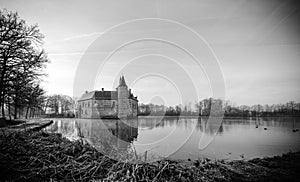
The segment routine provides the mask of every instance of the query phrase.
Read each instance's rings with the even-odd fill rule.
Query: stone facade
[[[119,85],[116,89],[116,91],[106,91],[105,92],[103,88],[102,91],[98,91],[86,92],[78,101],[78,118],[116,118],[135,117],[137,116],[138,106],[138,102],[137,98],[131,93],[131,89],[128,90],[125,80],[123,75],[119,81]]]

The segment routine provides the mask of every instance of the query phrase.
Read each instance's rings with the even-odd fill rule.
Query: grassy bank
[[[43,132],[19,132],[7,133],[3,129],[0,135],[0,179],[4,181],[48,181],[51,179],[56,181],[60,180],[79,181],[102,180],[109,181],[113,180],[126,181],[298,181],[300,172],[300,152],[286,154],[279,157],[259,159],[255,159],[248,161],[234,161],[230,162],[222,161],[214,161],[207,159],[201,159],[187,163],[167,160],[151,163],[147,163],[141,162],[134,164],[115,161],[104,156],[92,147],[79,141],[73,142],[61,137],[59,134],[51,134]]]

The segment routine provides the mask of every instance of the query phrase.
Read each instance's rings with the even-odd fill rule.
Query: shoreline
[[[91,146],[80,141],[70,141],[59,134],[49,133],[43,131],[37,132],[29,132],[23,131],[7,132],[3,129],[0,138],[0,179],[6,181],[26,181],[73,180],[88,181],[93,180],[116,181],[154,181],[252,181],[297,181],[300,176],[300,151],[287,153],[280,156],[242,160],[227,161],[204,158],[188,162],[187,161],[171,160],[166,159],[150,163],[137,160],[135,163],[129,163],[113,160],[103,155]]]
[[[247,119],[254,118],[287,118],[285,117],[292,118],[300,118],[300,115],[284,115],[280,116],[223,116],[223,119],[242,119],[249,118]],[[185,115],[179,116],[158,116],[154,115],[149,117],[164,117],[177,118],[181,117],[182,118],[209,118],[210,116],[184,116]],[[140,117],[146,117],[148,116],[140,115],[142,116],[137,116]],[[212,119],[214,117],[219,117],[217,116],[212,116],[211,115]]]

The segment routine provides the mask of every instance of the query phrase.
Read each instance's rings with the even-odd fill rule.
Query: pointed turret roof
[[[122,86],[126,86],[127,88],[127,84],[126,84],[124,76],[120,77],[119,83],[119,87]]]

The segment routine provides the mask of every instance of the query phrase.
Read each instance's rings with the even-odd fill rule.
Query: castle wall
[[[130,112],[130,109],[128,99],[118,99],[118,116],[119,118],[123,118],[128,116]]]
[[[92,116],[93,118],[97,118],[105,116],[116,116],[117,114],[117,100],[94,100],[93,114]]]
[[[92,118],[92,112],[93,114],[92,107],[92,99],[88,99],[90,100],[79,101],[78,104],[79,110],[79,114],[80,118]]]
[[[137,116],[138,104],[137,100],[125,98],[122,98],[118,100],[98,100],[92,99],[81,101],[78,102],[79,111],[79,118],[99,118],[105,116],[117,116],[121,118],[131,116]]]
[[[128,91],[127,87],[125,87],[121,86],[123,87],[118,87],[117,92],[118,90],[118,117],[121,118],[127,117],[130,112],[130,109],[128,97]]]
[[[117,100],[102,100],[88,99],[90,100],[80,101],[78,102],[79,112],[79,117],[82,118],[99,118],[105,116],[112,116],[117,115]]]
[[[134,116],[133,117],[137,116],[138,106],[138,102],[137,101],[133,99],[129,99],[130,110],[129,113],[130,111],[130,116]]]

